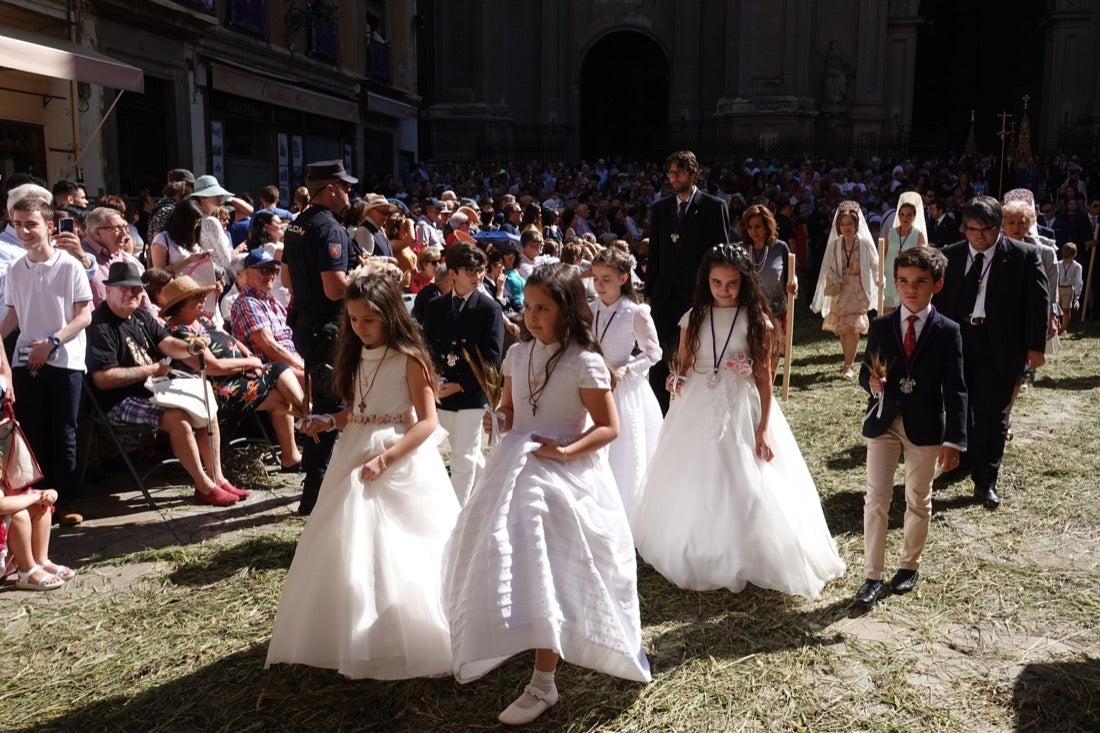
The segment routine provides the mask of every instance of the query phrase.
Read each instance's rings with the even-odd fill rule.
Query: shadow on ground
[[[76,731],[108,730],[123,733],[164,733],[180,731],[429,731],[445,733],[501,729],[494,717],[519,694],[530,675],[532,655],[522,654],[470,685],[459,685],[450,677],[401,681],[350,680],[330,670],[280,664],[265,671],[266,644],[261,644],[227,655],[190,674],[135,694],[126,694],[75,708],[62,716],[18,729],[22,733],[69,733]],[[614,720],[634,704],[643,686],[563,664],[556,675],[562,701],[525,730],[558,730],[567,725],[582,729],[601,727],[614,729]]]
[[[1012,701],[1016,717],[1016,730],[1020,733],[1072,733],[1100,730],[1100,659],[1088,657],[1079,661],[1033,663],[1024,667],[1015,680],[1012,693]]]

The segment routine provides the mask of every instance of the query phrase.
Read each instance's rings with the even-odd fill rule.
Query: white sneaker
[[[523,693],[507,708],[498,717],[498,721],[504,725],[519,726],[531,723],[550,707],[558,702],[559,696],[555,686],[546,691],[529,684],[525,688]]]

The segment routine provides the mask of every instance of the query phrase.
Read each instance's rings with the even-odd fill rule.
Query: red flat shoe
[[[196,502],[223,507],[235,504],[238,500],[237,496],[226,491],[219,487],[215,487],[205,494],[196,488],[195,495]]]
[[[247,498],[252,493],[248,490],[241,489],[236,487],[227,480],[218,487],[225,492],[234,495],[240,499]]]

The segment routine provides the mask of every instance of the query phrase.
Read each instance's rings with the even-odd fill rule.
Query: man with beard
[[[653,208],[645,288],[646,301],[650,304],[662,351],[668,356],[676,353],[679,336],[679,320],[691,307],[699,267],[705,253],[718,244],[726,242],[729,236],[729,212],[726,202],[699,190],[695,184],[700,168],[694,153],[686,150],[672,153],[666,160],[666,170],[673,194],[658,201]],[[664,413],[669,408],[669,395],[664,385],[669,373],[667,363],[663,361],[653,366],[649,371],[650,382]]]
[[[348,270],[359,263],[349,262],[350,238],[339,217],[348,206],[351,187],[359,181],[346,173],[342,161],[334,160],[308,164],[304,180],[310,196],[310,205],[286,228],[283,258],[283,283],[293,292],[293,303],[287,319],[292,331],[295,348],[304,358],[311,387],[306,396],[313,399],[312,413],[325,416],[344,408],[331,383],[332,366],[339,329],[339,316],[348,281]],[[298,513],[307,516],[313,509],[336,437],[335,431],[319,432],[317,442],[308,439],[304,444],[302,466],[305,475]]]

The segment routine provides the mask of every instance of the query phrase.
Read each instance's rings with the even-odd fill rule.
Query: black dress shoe
[[[995,510],[1001,505],[1001,499],[995,489],[995,484],[992,484],[987,487],[983,488],[975,486],[973,497],[984,504],[985,508],[991,511]]]
[[[904,594],[913,590],[918,578],[918,571],[906,569],[899,569],[890,581],[890,588],[894,594]]]
[[[854,605],[866,608],[873,606],[886,592],[886,587],[882,581],[867,579],[855,596],[853,600]]]

